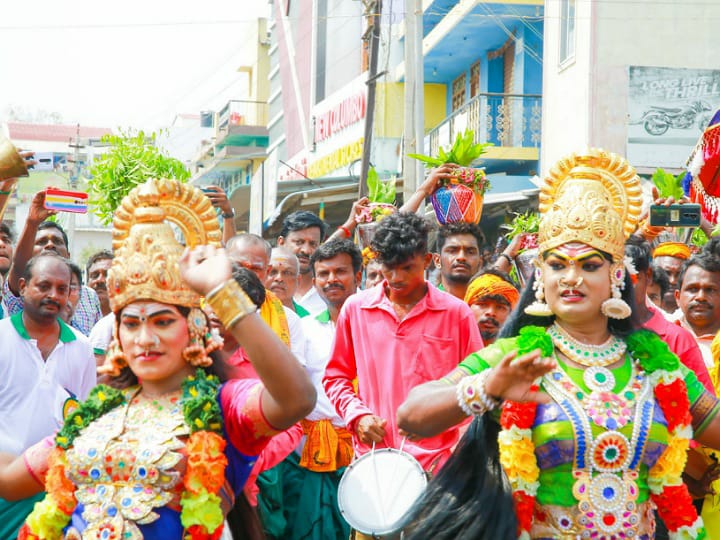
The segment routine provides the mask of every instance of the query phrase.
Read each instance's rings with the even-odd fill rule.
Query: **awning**
[[[325,220],[332,225],[338,225],[345,221],[350,211],[352,204],[358,197],[358,181],[352,177],[340,177],[338,178],[308,179],[278,182],[277,195],[279,202],[273,211],[263,224],[264,235],[271,237],[277,236],[285,216],[297,210],[309,210],[318,214],[321,202],[324,206]],[[511,207],[524,206],[528,207],[535,206],[539,190],[527,176],[490,175],[491,187],[484,199],[483,221],[506,215]],[[395,183],[398,190],[398,204],[402,204],[402,178],[398,178]]]

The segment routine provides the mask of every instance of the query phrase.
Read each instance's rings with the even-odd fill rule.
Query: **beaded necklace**
[[[612,334],[606,342],[600,345],[587,345],[580,342],[574,338],[558,324],[554,323],[547,330],[555,346],[567,357],[580,365],[592,367],[603,367],[611,365],[623,358],[627,349],[625,342]]]
[[[225,441],[222,436],[223,425],[222,414],[217,400],[220,383],[217,377],[206,374],[204,370],[198,369],[195,375],[185,379],[182,384],[182,396],[180,403],[185,421],[191,433],[186,443],[187,455],[187,465],[183,480],[184,490],[180,498],[181,512],[180,519],[189,540],[207,540],[217,538],[221,535],[224,518],[218,493],[225,481],[225,468],[228,463],[224,453]],[[105,414],[120,406],[127,406],[127,393],[104,385],[98,385],[91,392],[87,400],[68,416],[63,427],[56,436],[56,446],[49,458],[49,467],[46,479],[46,497],[36,505],[20,532],[19,538],[53,540],[60,540],[63,536],[63,530],[68,524],[77,504],[74,485],[65,474],[67,462],[66,451],[84,428]],[[105,534],[115,534],[109,529]]]
[[[571,405],[571,396],[556,392],[554,398],[565,411],[573,424],[575,445],[573,495],[578,502],[577,508],[581,516],[578,524],[583,530],[582,537],[597,539],[618,538],[633,532],[640,519],[636,512],[638,467],[651,425],[653,401],[645,398],[647,389],[636,400],[636,422],[633,427],[632,446],[617,436],[618,432],[610,429],[593,438],[588,416],[581,404]],[[645,389],[652,388],[654,400],[659,406],[667,420],[668,441],[665,449],[653,467],[648,471],[647,482],[651,498],[673,538],[706,538],[706,532],[682,478],[692,431],[688,393],[678,359],[657,335],[641,329],[626,337],[627,349],[642,371]],[[530,539],[540,474],[532,434],[538,404],[507,401],[503,404],[500,421],[502,429],[498,438],[501,461],[512,487],[520,539]],[[546,329],[534,326],[522,328],[517,339],[518,354],[526,354],[538,348],[546,358],[553,354],[553,341]],[[545,375],[544,386],[552,394],[553,381]],[[531,390],[540,389],[536,384]]]

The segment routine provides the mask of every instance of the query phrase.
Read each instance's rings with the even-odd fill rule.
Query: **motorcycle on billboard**
[[[679,129],[688,129],[694,126],[700,131],[704,130],[710,117],[710,112],[712,108],[707,102],[700,100],[696,100],[683,106],[677,107],[649,106],[651,107],[644,112],[641,121],[646,132],[651,135],[656,136],[660,136],[666,133],[670,128]]]

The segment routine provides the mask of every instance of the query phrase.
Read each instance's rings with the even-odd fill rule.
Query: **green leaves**
[[[677,200],[683,197],[684,193],[682,187],[682,179],[685,173],[682,173],[676,177],[670,173],[666,172],[662,168],[658,168],[652,175],[652,180],[655,186],[657,187],[659,195],[664,198],[672,197]]]
[[[454,163],[463,166],[468,166],[481,155],[486,152],[486,149],[494,145],[491,143],[474,143],[474,131],[468,129],[462,134],[457,134],[455,141],[449,151],[441,147],[438,150],[438,156],[434,157],[418,154],[408,154],[409,157],[419,160],[431,166],[436,167],[445,163]]]
[[[367,182],[369,192],[368,196],[370,203],[379,203],[394,204],[396,193],[396,181],[395,176],[389,179],[384,181],[380,179],[377,173],[373,167],[370,167],[368,171]]]
[[[190,178],[190,173],[180,161],[165,154],[155,145],[156,133],[147,135],[142,131],[134,132],[132,130],[118,135],[107,135],[102,138],[103,142],[108,143],[111,147],[109,151],[96,159],[91,171],[93,178],[88,181],[88,190],[95,212],[105,225],[112,222],[114,212],[131,189],[151,178],[167,178],[185,181]]]
[[[501,228],[508,230],[506,236],[510,241],[519,234],[526,233],[537,233],[539,229],[540,217],[536,212],[528,211],[524,213],[514,213],[515,216],[510,224],[501,225]]]

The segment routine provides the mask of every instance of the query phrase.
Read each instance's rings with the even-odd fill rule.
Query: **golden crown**
[[[222,235],[215,211],[207,197],[198,189],[175,180],[161,179],[150,179],[145,183],[134,188],[124,199],[115,213],[113,224],[113,248],[115,255],[111,268],[108,273],[108,290],[112,309],[116,313],[132,301],[149,300],[175,305],[198,307],[201,298],[185,284],[180,275],[178,261],[184,249],[177,239],[169,222],[174,223],[182,232],[186,246],[192,248],[198,245],[220,245]]]
[[[591,149],[583,154],[571,154],[558,161],[545,178],[539,194],[539,209],[542,217],[539,229],[538,240],[540,253],[569,242],[581,242],[611,255],[616,263],[624,258],[624,241],[636,230],[641,211],[642,199],[640,181],[634,169],[625,159],[616,154],[597,149]]]

